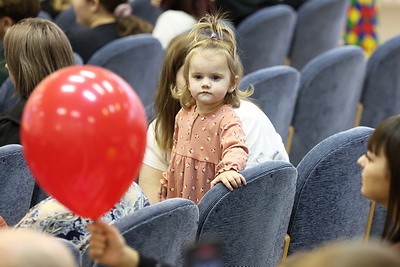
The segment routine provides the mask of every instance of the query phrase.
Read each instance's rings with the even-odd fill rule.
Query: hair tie
[[[130,4],[126,3],[121,3],[123,4],[119,4],[114,10],[114,15],[119,18],[124,18],[130,16],[132,13],[132,9]]]
[[[212,33],[210,37],[213,38],[217,38],[218,40],[218,37],[216,33]]]

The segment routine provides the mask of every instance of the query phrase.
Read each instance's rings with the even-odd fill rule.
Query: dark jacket
[[[12,108],[5,112],[0,115],[0,147],[8,144],[20,144],[20,124],[22,116],[23,110],[25,106],[27,99],[22,99],[17,102]]]
[[[229,15],[229,19],[236,25],[237,25],[244,19],[251,14],[265,7],[280,4],[285,4],[290,6],[296,9],[300,7],[300,5],[308,0],[216,0],[215,2],[218,10],[226,11]]]

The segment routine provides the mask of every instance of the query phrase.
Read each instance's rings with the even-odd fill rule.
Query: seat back
[[[331,50],[321,55],[309,62],[305,68],[301,71],[301,81],[292,123],[294,130],[293,142],[291,147],[290,156],[291,162],[296,166],[308,151],[322,140],[333,134],[352,128],[354,124],[357,112],[357,106],[360,100],[361,92],[365,71],[365,62],[363,49],[357,46],[343,46]]]
[[[295,198],[288,231],[291,238],[289,254],[302,250],[309,250],[324,243],[343,239],[362,238],[365,232],[368,219],[370,201],[361,194],[361,168],[357,163],[358,158],[366,152],[366,144],[373,129],[366,127],[356,127],[329,137],[318,144],[304,157],[297,167],[298,175]]]
[[[179,198],[173,198],[141,209],[132,214],[115,221],[114,226],[118,228],[124,237],[128,245],[138,251],[143,255],[176,266],[182,266],[184,257],[185,248],[194,244],[199,215],[198,208],[192,201]],[[91,266],[96,266],[89,256],[88,249],[82,254],[82,263],[84,267]]]
[[[342,35],[347,15],[348,0],[311,0],[305,2],[297,11],[298,15],[290,50],[289,57],[291,61],[291,65],[300,71],[311,59],[329,50],[338,46]]]
[[[200,215],[197,239],[201,243],[210,240],[216,240],[221,242],[221,255],[224,266],[276,266],[281,259],[284,241],[294,197],[297,171],[291,164],[281,161],[269,161],[248,169],[242,172],[248,184],[230,192],[223,184],[218,184],[206,193],[198,204]]]
[[[21,145],[14,144],[0,147],[0,214],[4,219],[8,225],[13,226],[26,214],[30,207],[35,181],[30,172],[24,159]]]
[[[263,68],[278,65],[283,65],[285,61],[288,51],[293,32],[296,19],[296,13],[292,8],[286,5],[275,5],[277,6],[267,7],[260,10],[251,15],[241,22],[237,29],[239,50],[243,64],[245,73],[250,73]]]
[[[73,52],[74,61],[75,65],[83,65],[84,63],[82,58],[78,53],[74,52]]]
[[[8,77],[3,83],[0,88],[0,113],[2,113],[6,111],[16,104],[18,102],[19,98],[17,94],[14,94],[15,90],[14,84],[12,82],[10,77]]]
[[[68,240],[63,238],[56,237],[56,239],[60,242],[66,247],[68,248],[68,249],[71,253],[75,261],[77,267],[79,267],[81,264],[81,253],[78,248],[77,248],[75,244]]]
[[[250,85],[254,85],[254,94],[251,96],[269,118],[284,142],[287,140],[289,128],[291,124],[296,101],[300,82],[300,73],[294,68],[286,66],[276,66],[258,70],[245,76],[240,83],[239,87],[242,91]]]
[[[375,127],[381,123],[384,119],[394,115],[400,114],[400,34],[379,46],[368,60],[366,73],[361,100],[363,107],[361,125],[371,127]]]
[[[43,10],[40,10],[37,16],[39,18],[45,19],[51,21],[53,21],[53,19],[51,15],[47,12]]]
[[[153,25],[155,25],[157,19],[159,15],[163,12],[162,9],[151,4],[151,0],[135,0],[131,2],[132,11],[132,15],[139,17],[147,21]]]
[[[152,103],[154,93],[156,89],[159,75],[161,68],[164,52],[159,41],[149,34],[138,34],[117,39],[107,44],[94,53],[92,57],[88,60],[87,65],[93,65],[102,67],[112,71],[120,76],[129,83],[138,95],[145,107]]]

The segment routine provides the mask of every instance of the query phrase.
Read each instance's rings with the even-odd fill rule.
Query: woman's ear
[[[230,93],[232,93],[238,86],[239,80],[239,76],[235,76],[231,85],[231,88],[227,91]]]

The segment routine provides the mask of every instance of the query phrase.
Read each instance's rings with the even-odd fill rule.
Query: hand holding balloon
[[[24,111],[21,124],[21,139],[27,162],[40,186],[47,192],[72,211],[81,216],[96,219],[113,207],[115,203],[119,201],[137,174],[142,162],[145,146],[147,124],[144,109],[138,97],[130,86],[121,78],[115,74],[105,69],[92,66],[74,66],[62,69],[50,75],[40,83],[29,98]]]

